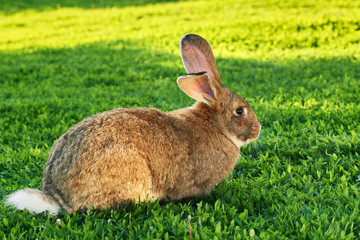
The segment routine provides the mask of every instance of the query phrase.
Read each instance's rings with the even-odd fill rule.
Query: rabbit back
[[[44,193],[49,195],[63,207],[66,211],[71,212],[80,210],[90,206],[97,208],[103,208],[107,205],[114,207],[121,205],[135,198],[135,200],[156,199],[162,194],[154,185],[154,178],[161,178],[161,176],[154,176],[155,172],[152,168],[156,167],[156,161],[149,163],[152,153],[160,150],[146,146],[151,144],[157,148],[169,149],[167,142],[162,140],[162,135],[153,119],[159,119],[164,113],[155,109],[117,109],[108,112],[102,113],[86,119],[70,129],[54,144],[45,167],[42,184]],[[153,134],[148,132],[153,130]]]

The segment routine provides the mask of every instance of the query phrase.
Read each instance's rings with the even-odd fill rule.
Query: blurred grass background
[[[38,238],[108,238],[189,239],[188,215],[192,215],[192,239],[238,239],[242,238],[275,239],[355,239],[360,237],[359,189],[360,175],[359,139],[360,97],[360,1],[277,1],[273,0],[253,1],[98,1],[2,0],[0,8],[0,198],[23,187],[40,188],[43,167],[53,142],[70,127],[84,118],[99,112],[119,107],[137,107],[150,106],[169,111],[190,105],[194,102],[178,89],[175,78],[185,73],[179,54],[179,40],[184,34],[195,33],[205,37],[211,44],[224,85],[247,99],[264,127],[258,141],[243,148],[242,156],[233,172],[206,197],[161,205],[145,203],[122,210],[97,212],[90,210],[85,214],[60,215],[62,226],[55,225],[56,217],[44,214],[33,216],[25,211],[17,211],[0,203],[0,237],[5,239]]]

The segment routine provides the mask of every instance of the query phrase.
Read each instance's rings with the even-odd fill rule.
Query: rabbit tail
[[[12,205],[21,210],[26,209],[31,212],[38,213],[40,213],[44,211],[48,211],[50,213],[57,215],[60,209],[60,206],[54,201],[46,195],[41,191],[36,189],[31,189],[27,188],[15,192],[7,197],[5,201],[7,205]]]

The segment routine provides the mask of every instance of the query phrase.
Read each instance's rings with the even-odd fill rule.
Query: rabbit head
[[[261,126],[254,112],[245,100],[225,87],[221,86],[221,80],[211,48],[208,42],[199,35],[189,34],[182,37],[180,44],[181,57],[185,68],[188,74],[178,78],[177,82],[180,88],[189,96],[197,101],[196,105],[201,105],[210,109],[214,117],[218,123],[218,127],[236,146],[240,147],[256,139],[260,132]]]

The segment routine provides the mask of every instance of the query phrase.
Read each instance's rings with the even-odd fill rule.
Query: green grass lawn
[[[191,239],[360,239],[360,1],[295,0],[287,1],[272,0],[254,1],[160,1],[142,0],[117,2],[104,0],[85,1],[19,0],[1,0],[0,8],[0,239],[35,239],[56,238],[79,239],[189,239],[190,233],[188,215],[191,215]],[[167,111],[189,106],[194,102],[177,87],[176,78],[185,73],[179,54],[179,40],[185,33],[195,33],[202,36],[211,43],[224,85],[245,98],[253,108],[262,124],[262,131],[258,140],[242,149],[242,155],[234,171],[206,197],[167,203],[142,203],[117,211],[108,210],[52,216],[45,213],[35,215],[6,206],[2,201],[5,196],[24,187],[41,188],[42,171],[52,144],[69,128],[84,118],[99,112],[121,107],[154,107]],[[61,222],[60,227],[56,223],[58,218]]]

